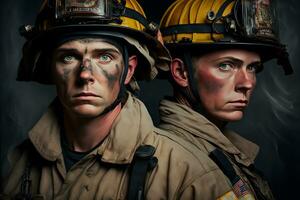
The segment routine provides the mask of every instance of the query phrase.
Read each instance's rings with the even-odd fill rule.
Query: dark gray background
[[[229,125],[242,135],[260,145],[261,150],[257,160],[257,167],[262,170],[269,181],[277,199],[299,199],[298,191],[300,186],[300,149],[300,122],[299,118],[300,104],[300,96],[299,87],[300,81],[298,64],[300,55],[299,42],[300,27],[299,22],[300,14],[299,9],[300,2],[295,0],[280,0],[279,5],[279,15],[280,33],[282,41],[287,44],[295,73],[291,76],[284,76],[281,68],[277,66],[275,61],[268,62],[264,71],[258,75],[258,85],[243,121]],[[1,27],[0,38],[1,42],[0,51],[1,58],[0,89],[0,151],[1,175],[6,171],[7,164],[6,155],[8,151],[26,137],[27,132],[39,118],[55,95],[54,87],[41,85],[36,83],[24,83],[15,81],[18,64],[21,54],[21,49],[24,39],[19,36],[18,29],[20,25],[34,22],[34,14],[38,11],[41,1],[37,0],[9,0],[1,3]],[[147,106],[156,124],[158,121],[157,107],[160,98],[167,94],[171,94],[170,86],[164,81],[157,80],[151,83],[141,83],[142,90],[140,96]],[[142,4],[147,14],[153,21],[158,22],[164,10],[173,0],[143,0]]]

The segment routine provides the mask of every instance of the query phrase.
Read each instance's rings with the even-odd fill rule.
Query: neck
[[[104,140],[106,136],[110,133],[111,128],[114,121],[120,112],[121,110],[121,104],[118,104],[113,110],[103,115],[93,118],[85,118],[79,117],[72,115],[65,111],[64,120],[65,134],[71,149],[78,152],[86,152],[90,150],[96,146]]]
[[[204,115],[206,118],[216,126],[217,126],[220,131],[221,131],[222,133],[225,128],[227,124],[227,122],[220,120],[216,119],[213,117],[208,115]]]
[[[191,108],[192,108],[191,104],[190,103],[185,96],[186,95],[181,94],[184,92],[179,92],[181,91],[175,89],[174,92],[174,99],[175,99],[177,103],[185,105]]]

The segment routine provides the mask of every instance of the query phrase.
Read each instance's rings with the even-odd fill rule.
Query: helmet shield
[[[112,20],[115,14],[113,12],[114,9],[111,7],[115,4],[113,4],[108,0],[56,0],[55,3],[55,15],[56,19],[66,19],[73,18],[77,19],[82,18],[86,19],[87,18],[91,18],[103,20]]]
[[[243,37],[251,39],[260,40],[268,40],[276,42],[278,37],[278,27],[276,21],[276,0],[241,0],[237,1],[237,5],[234,12],[238,16],[235,16],[237,22],[242,30],[240,34],[244,34]]]

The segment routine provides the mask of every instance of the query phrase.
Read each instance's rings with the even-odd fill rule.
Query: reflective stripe
[[[230,191],[226,193],[222,196],[216,199],[219,200],[238,200],[238,199],[234,193],[233,191]]]
[[[239,198],[235,195],[235,194],[232,190],[228,192],[221,196],[222,197],[217,198],[217,200],[255,200],[255,198],[250,194],[248,194]]]

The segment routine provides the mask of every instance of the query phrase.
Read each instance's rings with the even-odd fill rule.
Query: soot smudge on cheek
[[[120,74],[120,67],[117,63],[115,66],[116,70],[116,73],[110,73],[105,69],[101,66],[93,63],[93,65],[96,65],[102,75],[107,79],[109,88],[113,88],[113,87],[115,83],[119,78]]]
[[[69,75],[71,74],[72,70],[73,69],[68,69],[64,68],[63,71],[63,78],[62,76],[63,80],[64,82],[65,80],[65,82],[69,80]]]
[[[210,73],[203,70],[203,71],[200,72],[199,77],[199,88],[203,88],[209,93],[214,93],[218,92],[222,87],[223,89],[224,84],[224,80],[220,80],[220,79],[215,77]]]

